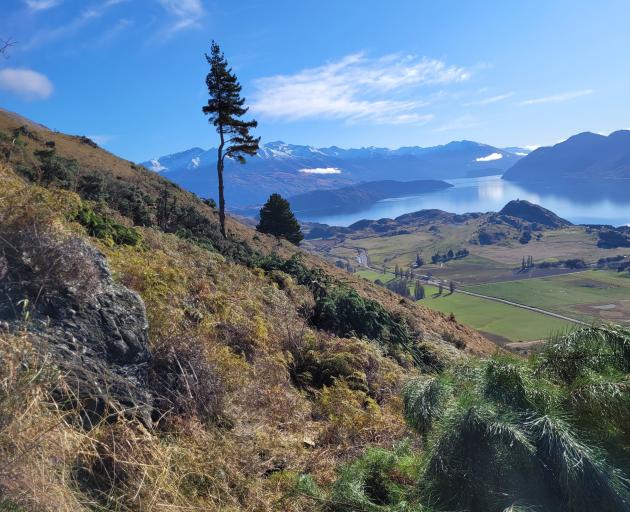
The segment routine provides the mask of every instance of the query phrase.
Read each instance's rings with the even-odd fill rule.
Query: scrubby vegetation
[[[87,234],[96,238],[118,245],[137,245],[141,239],[139,232],[133,228],[130,228],[116,222],[104,215],[96,213],[93,209],[88,206],[82,206],[73,218],[73,219],[86,228]]]
[[[328,492],[321,491],[305,476],[295,483],[299,491],[326,505],[323,510],[445,510],[500,511],[519,507],[559,511],[627,510],[630,496],[626,475],[630,461],[628,449],[630,402],[628,371],[630,367],[630,332],[621,328],[579,328],[551,340],[540,355],[528,361],[502,355],[487,360],[451,366],[442,373],[411,380],[403,391],[406,421],[423,440],[424,450],[369,450],[359,459],[340,470],[336,481]]]
[[[120,175],[85,164],[101,152],[87,143],[28,128],[0,144],[10,149],[9,167],[0,163],[0,288],[0,343],[0,507],[18,510],[205,510],[362,511],[445,510],[498,511],[513,505],[537,506],[564,512],[596,509],[595,501],[610,511],[626,510],[624,474],[628,473],[628,334],[624,329],[601,328],[584,329],[558,337],[540,355],[529,361],[499,355],[481,360],[472,351],[488,355],[490,344],[455,321],[323,263],[285,242],[249,231],[228,218],[228,239],[221,236],[214,210],[156,176],[117,160],[108,160]],[[148,418],[114,397],[124,374],[96,392],[103,409],[86,411],[87,401],[66,399],[81,391],[61,368],[46,330],[64,306],[66,294],[94,301],[104,272],[91,256],[91,245],[103,253],[117,284],[138,292],[146,309],[146,383]],[[39,300],[49,300],[48,316],[31,317]],[[55,138],[56,153],[33,156]],[[50,165],[47,179],[24,171]],[[87,360],[79,342],[68,339],[69,347]],[[60,335],[75,321],[68,310]]]
[[[80,409],[58,406],[55,392],[65,381],[35,333],[12,334],[1,330],[0,458],[8,463],[0,471],[1,495],[30,510],[151,510],[157,506],[217,510],[271,510],[292,488],[292,474],[314,472],[321,483],[331,479],[338,462],[353,457],[359,446],[386,446],[406,436],[398,396],[405,374],[415,371],[390,358],[374,340],[337,336],[316,328],[306,311],[315,300],[310,288],[300,284],[324,274],[295,259],[274,258],[275,267],[246,267],[186,239],[151,228],[138,228],[143,245],[115,244],[104,238],[93,237],[122,282],[140,292],[147,307],[152,358],[148,381],[154,400],[153,426],[117,414],[86,426]],[[85,206],[70,193],[25,185],[5,172],[14,207],[18,198],[22,208],[3,211],[3,235],[36,218],[56,234],[43,240],[42,245],[85,228],[67,221]],[[43,263],[29,267],[29,280],[48,273],[49,267]],[[54,287],[71,284],[72,274],[54,274]],[[288,509],[299,510],[304,506],[298,501]],[[70,257],[77,254],[69,249],[63,253]],[[16,220],[5,216],[17,211]],[[331,276],[320,281],[334,283]]]

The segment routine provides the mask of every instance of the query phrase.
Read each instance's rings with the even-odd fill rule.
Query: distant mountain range
[[[630,130],[620,130],[605,136],[589,132],[581,133],[551,147],[540,147],[514,164],[503,176],[506,180],[525,183],[534,182],[555,183],[570,182],[578,180],[607,180],[630,179]]]
[[[316,190],[336,189],[359,183],[384,180],[411,181],[425,179],[449,179],[492,174],[501,174],[529,152],[522,148],[503,149],[471,141],[456,141],[444,145],[424,148],[416,146],[393,149],[372,147],[353,149],[344,149],[335,146],[324,148],[275,142],[263,144],[256,156],[249,158],[245,166],[231,161],[226,164],[226,196],[229,206],[240,207],[260,204],[274,191],[287,197]],[[216,193],[216,149],[193,148],[186,151],[156,158],[142,163],[145,167],[161,174],[185,188],[203,197],[214,197]]]

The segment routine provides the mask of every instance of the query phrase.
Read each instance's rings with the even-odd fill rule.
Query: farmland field
[[[627,272],[621,273],[599,270],[586,271],[548,277],[514,281],[498,282],[465,287],[471,291],[545,309],[586,321],[607,320],[625,323],[630,323],[630,277]]]
[[[569,326],[569,323],[546,315],[493,301],[459,293],[450,294],[446,292],[438,297],[437,287],[424,284],[426,298],[419,302],[424,306],[448,314],[454,314],[458,321],[483,332],[496,341],[503,342],[529,341],[542,339]],[[394,275],[368,270],[362,270],[357,273],[365,278],[373,281],[378,279],[385,283],[393,280]]]
[[[630,276],[627,271],[618,273],[612,270],[594,270],[598,259],[619,255],[627,258],[630,251],[624,248],[606,249],[599,247],[597,232],[584,226],[568,226],[558,229],[544,229],[536,232],[527,243],[520,243],[520,232],[511,225],[498,225],[484,215],[458,222],[430,221],[423,224],[394,225],[388,233],[358,231],[335,239],[312,241],[314,250],[331,259],[345,261],[361,268],[358,274],[372,281],[378,280],[387,285],[393,278],[395,265],[404,270],[413,269],[413,280],[428,275],[432,281],[455,282],[458,289],[464,290],[537,308],[569,318],[586,322],[608,321],[630,326]],[[427,285],[427,297],[421,302],[425,306],[448,314],[453,313],[458,321],[482,332],[499,344],[529,342],[545,338],[554,332],[566,328],[571,322],[516,306],[456,292],[451,295],[433,296],[435,290]],[[569,259],[581,259],[590,269],[577,271],[561,264],[541,268],[540,262],[559,262]],[[440,260],[432,257],[467,249],[468,256],[458,259]],[[481,243],[478,232],[485,229],[498,234],[492,243]],[[423,266],[415,267],[417,254],[423,259]],[[522,263],[530,259],[536,264],[524,268]]]
[[[458,321],[485,333],[505,338],[510,341],[528,341],[544,339],[556,332],[566,329],[571,324],[562,320],[542,314],[493,301],[459,293],[438,296],[434,296],[436,289],[432,287],[426,287],[428,298],[421,301],[422,305],[447,314],[453,313]]]
[[[384,274],[381,272],[374,270],[366,269],[358,270],[357,274],[371,281],[376,281],[377,279],[386,284],[394,279],[394,275],[390,273]]]

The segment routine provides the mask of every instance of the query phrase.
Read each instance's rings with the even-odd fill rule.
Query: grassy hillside
[[[293,485],[295,474],[310,473],[324,486],[334,479],[336,468],[368,446],[389,447],[410,436],[402,414],[400,391],[406,379],[469,353],[491,354],[496,348],[478,333],[337,269],[291,245],[257,233],[229,218],[229,240],[219,239],[214,209],[153,173],[111,155],[80,138],[56,133],[14,115],[1,113],[0,146],[5,162],[1,166],[0,217],[4,242],[11,236],[23,241],[23,226],[36,224],[48,233],[39,248],[74,237],[87,240],[105,255],[116,281],[138,292],[146,304],[151,365],[149,378],[159,378],[154,393],[153,425],[121,417],[114,421],[101,421],[86,430],[80,426],[81,411],[53,408],[55,391],[64,380],[53,359],[38,356],[44,346],[28,319],[30,306],[38,299],[25,295],[20,307],[26,323],[20,331],[3,332],[1,336],[0,457],[12,461],[11,471],[0,470],[1,494],[31,509],[60,510],[101,509],[134,510],[172,509],[272,510]],[[121,203],[119,192],[133,191],[130,203]],[[299,499],[286,510],[304,509]],[[80,258],[69,249],[64,258]],[[93,176],[99,177],[96,197]],[[169,206],[170,219],[160,211]],[[17,414],[26,405],[28,415]]]
[[[614,512],[628,510],[627,486],[620,471],[630,468],[627,389],[630,333],[617,328],[587,329],[553,340],[540,356],[528,361],[504,356],[484,337],[443,314],[427,309],[285,243],[255,232],[230,218],[228,239],[219,237],[214,208],[157,176],[106,153],[85,140],[55,133],[11,115],[2,114],[0,181],[0,489],[0,510],[101,511],[221,510],[226,511],[375,511],[384,512],[444,510],[499,511],[521,504],[562,512],[585,512],[599,506]],[[89,345],[105,335],[111,343],[101,353]]]

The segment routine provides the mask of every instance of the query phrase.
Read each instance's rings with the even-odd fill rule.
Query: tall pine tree
[[[297,220],[291,210],[289,202],[278,194],[273,193],[260,211],[260,221],[256,228],[260,232],[265,233],[284,238],[297,246],[303,238],[300,226]]]
[[[259,148],[260,137],[254,138],[250,133],[250,129],[255,128],[257,124],[256,120],[246,121],[239,119],[248,112],[248,107],[244,107],[245,99],[241,97],[241,86],[228,64],[218,44],[213,41],[211,45],[211,52],[205,56],[210,68],[206,80],[209,96],[208,102],[202,109],[203,113],[209,116],[209,120],[215,127],[220,139],[217,158],[217,165],[219,200],[219,216],[222,235],[226,237],[225,222],[225,207],[223,175],[225,158],[233,159],[242,164],[246,162],[243,155],[255,155]]]

